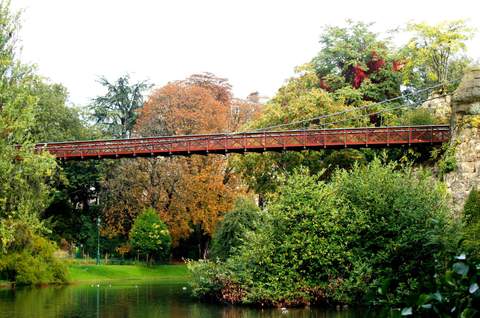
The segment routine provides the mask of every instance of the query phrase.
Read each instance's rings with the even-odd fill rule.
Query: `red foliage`
[[[374,51],[372,51],[370,60],[367,64],[368,68],[368,74],[379,71],[385,64],[385,60],[379,57],[377,53]]]
[[[385,67],[386,63],[385,59],[379,56],[376,51],[371,51],[370,58],[366,64],[367,66],[367,70],[362,69],[362,68],[359,64],[350,67],[347,73],[347,78],[351,78],[352,82],[352,87],[359,88],[365,79],[370,75],[376,72]],[[400,61],[393,61],[393,71],[399,71],[403,67],[404,63]],[[320,87],[327,90],[330,88],[327,83],[322,80],[320,82]]]
[[[325,89],[323,90],[330,91],[331,89],[331,88],[328,84],[324,79],[320,79],[320,85],[319,83],[320,88]]]
[[[404,66],[406,64],[402,61],[394,60],[396,61],[393,61],[392,69],[396,72],[401,70]]]
[[[353,76],[354,74],[352,86],[355,88],[359,88],[365,78],[367,78],[367,75],[365,71],[358,65],[357,65],[353,67]]]

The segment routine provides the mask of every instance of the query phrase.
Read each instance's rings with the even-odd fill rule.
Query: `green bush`
[[[244,291],[234,274],[225,264],[219,261],[212,261],[200,260],[198,261],[190,261],[187,265],[191,275],[190,283],[192,288],[193,295],[204,300],[215,301],[221,300],[222,302],[237,303],[241,301],[245,295]]]
[[[432,152],[432,159],[437,160],[437,164],[439,172],[439,177],[441,178],[448,173],[457,170],[457,163],[455,154],[456,150],[456,144],[445,143],[441,148],[434,149]]]
[[[359,277],[353,277],[353,284],[347,279],[345,286],[354,300],[362,302],[387,303],[402,303],[421,289],[432,285],[436,267],[436,258],[446,251],[452,250],[455,246],[455,230],[448,222],[449,208],[446,200],[447,196],[445,187],[423,172],[414,173],[411,168],[399,169],[393,164],[382,166],[377,160],[367,167],[358,167],[350,173],[339,171],[333,181],[337,185],[338,193],[346,199],[350,210],[358,213],[354,228],[356,239],[349,246],[355,256],[352,268],[364,276],[358,284]]]
[[[268,204],[262,226],[247,234],[243,244],[234,255],[223,264],[199,264],[195,269],[196,280],[192,287],[196,295],[222,301],[268,305],[292,305],[350,303],[399,304],[433,284],[436,267],[442,264],[436,262],[436,257],[450,248],[453,233],[447,221],[446,191],[442,186],[423,173],[414,174],[411,169],[398,169],[393,165],[384,165],[375,161],[367,167],[355,166],[351,172],[339,170],[334,174],[330,183],[320,182],[320,176],[310,176],[304,171],[297,172],[287,179],[275,198]]]
[[[428,109],[415,109],[414,110],[408,111],[401,119],[401,124],[406,125],[432,125],[437,123],[438,121],[437,120]]]
[[[470,191],[470,192],[464,205],[464,219],[467,225],[475,222],[480,221],[480,192],[475,188]]]
[[[464,230],[464,238],[463,245],[465,249],[472,258],[476,260],[480,260],[480,193],[477,189],[472,189],[465,203],[464,208],[463,220],[465,225]]]
[[[452,261],[448,270],[443,274],[437,276],[436,283],[431,290],[420,295],[411,306],[403,309],[404,317],[408,312],[409,316],[422,317],[456,317],[463,318],[478,317],[480,313],[480,264],[474,262],[467,258],[465,254],[461,254]]]
[[[163,221],[159,217],[157,212],[150,207],[137,217],[130,232],[130,243],[133,249],[139,253],[145,255],[147,263],[156,258],[161,261],[166,261],[170,255],[171,243],[171,237],[167,227]]]
[[[52,242],[36,234],[30,232],[26,226],[16,224],[15,229],[16,243],[9,246],[9,248],[4,254],[0,254],[0,278],[16,283],[18,285],[35,285],[53,283],[61,283],[66,282],[66,266],[54,256],[56,249],[56,245]]]
[[[218,225],[213,235],[212,240],[211,258],[217,258],[224,260],[231,256],[237,247],[241,245],[245,237],[246,232],[256,229],[256,223],[260,216],[260,210],[256,204],[249,199],[241,197],[235,203],[233,210],[225,214],[224,218]]]

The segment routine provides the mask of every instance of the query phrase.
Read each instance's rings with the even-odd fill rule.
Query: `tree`
[[[204,72],[206,73],[193,74],[183,81],[179,81],[179,83],[182,83],[188,86],[198,86],[206,89],[210,91],[214,99],[219,102],[225,105],[229,104],[232,98],[231,86],[226,78],[217,77],[216,75],[208,72]]]
[[[251,100],[238,99],[234,98],[231,102],[230,111],[230,119],[229,124],[228,131],[232,132],[236,132],[240,130],[244,130],[248,128],[246,124],[255,120],[259,118],[261,113],[263,109],[263,105],[258,102],[259,101]]]
[[[55,188],[51,197],[51,202],[44,211],[39,211],[41,219],[51,230],[48,237],[58,242],[62,242],[62,249],[72,243],[86,245],[90,225],[95,225],[96,216],[96,210],[91,208],[98,191],[100,178],[105,163],[92,161],[80,162],[69,162],[61,162],[55,174],[51,185]],[[33,116],[35,120],[29,130],[32,141],[37,142],[95,139],[102,135],[87,125],[82,119],[79,110],[67,105],[68,92],[65,87],[59,84],[51,84],[40,78],[35,78],[31,86],[31,93],[36,99]]]
[[[226,213],[216,228],[212,238],[212,245],[211,258],[225,260],[232,255],[238,247],[242,245],[247,233],[255,229],[258,225],[260,217],[260,210],[256,204],[249,199],[240,197],[236,201],[233,210]]]
[[[140,113],[136,130],[140,135],[180,135],[213,133],[225,131],[228,123],[229,107],[216,99],[211,90],[197,85],[193,85],[182,82],[178,82],[173,84],[169,84],[159,89],[152,92]]]
[[[198,247],[198,251],[191,257],[207,257],[210,238],[218,221],[224,213],[230,209],[237,192],[242,192],[235,177],[229,170],[224,157],[211,154],[207,157],[199,156],[147,159],[139,159],[135,161],[124,161],[108,173],[103,184],[104,216],[112,233],[124,235],[128,232],[140,209],[150,207],[154,208],[168,227],[171,234],[174,247],[178,247],[184,240],[191,239]],[[146,136],[153,135],[192,134],[221,132],[227,130],[230,105],[216,99],[216,96],[225,96],[230,94],[212,94],[217,91],[203,82],[201,86],[185,81],[178,81],[153,91],[141,111],[135,129],[136,133]]]
[[[143,106],[144,100],[143,93],[152,86],[146,81],[142,81],[130,84],[130,76],[126,74],[117,79],[115,82],[111,82],[104,77],[99,78],[99,83],[107,89],[107,93],[103,96],[99,96],[94,99],[91,108],[93,112],[93,117],[97,123],[102,126],[104,130],[108,135],[116,137],[130,137],[137,118],[137,110]]]
[[[320,81],[320,87],[331,92],[339,99],[343,100],[348,104],[358,105],[365,101],[379,101],[400,95],[400,81],[401,77],[398,71],[398,62],[388,39],[380,39],[379,35],[370,30],[373,25],[360,22],[354,22],[349,20],[346,27],[327,26],[321,36],[320,42],[322,49],[312,61],[313,66]]]
[[[35,83],[32,92],[36,97],[37,101],[35,109],[35,123],[31,129],[32,138],[38,142],[77,140],[85,139],[88,134],[87,130],[79,115],[79,110],[73,107],[67,106],[67,100],[68,94],[66,89],[63,85],[46,83],[39,79]]]
[[[45,209],[49,201],[51,190],[48,181],[55,171],[56,167],[54,159],[46,154],[39,154],[34,151],[30,131],[35,122],[35,115],[36,99],[31,89],[37,78],[30,67],[20,64],[15,57],[15,42],[19,26],[18,15],[10,13],[9,3],[1,1],[0,6],[0,53],[1,57],[0,62],[0,232],[1,252],[5,252],[14,241],[20,238],[14,236],[15,229],[18,224],[27,224],[35,233],[40,231],[44,228],[38,218],[38,213]]]
[[[150,208],[142,212],[135,221],[129,235],[131,244],[134,250],[135,250],[139,253],[146,255],[146,262],[149,263],[152,259],[157,257],[161,261],[167,261],[170,252],[171,242],[171,238],[166,225],[162,221],[155,210]]]
[[[472,28],[468,27],[464,20],[454,20],[441,22],[435,25],[430,25],[426,23],[409,23],[406,30],[412,34],[407,44],[402,51],[403,58],[405,62],[404,79],[406,83],[421,86],[425,86],[437,83],[446,83],[451,80],[457,79],[461,77],[463,70],[470,61],[464,54],[466,50],[466,41],[472,38],[474,33]]]
[[[47,230],[38,215],[49,205],[52,191],[51,181],[57,167],[54,158],[48,154],[35,152],[32,131],[35,124],[35,118],[38,99],[33,89],[40,79],[34,73],[32,67],[22,64],[15,56],[15,41],[18,35],[19,23],[19,15],[11,13],[8,1],[0,1],[0,8],[0,276],[26,283],[51,282],[65,279],[64,273],[53,258],[54,245],[40,236]],[[38,272],[32,271],[34,267]]]

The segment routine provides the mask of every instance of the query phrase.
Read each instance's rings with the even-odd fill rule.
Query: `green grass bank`
[[[189,278],[189,273],[186,265],[158,265],[154,266],[136,265],[88,265],[72,264],[67,267],[69,272],[67,278],[70,283],[117,281],[129,281],[133,280],[144,281],[157,281],[180,282],[186,282]]]

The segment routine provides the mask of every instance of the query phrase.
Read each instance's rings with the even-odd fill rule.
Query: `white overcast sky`
[[[324,25],[340,25],[347,19],[375,22],[377,31],[383,31],[404,25],[409,21],[424,21],[432,23],[449,19],[469,19],[470,25],[480,30],[480,2],[476,0],[437,1],[407,0],[396,1],[340,0],[325,1],[303,0],[276,1],[248,0],[137,0],[133,1],[109,0],[12,0],[12,6],[16,9],[24,9],[22,29],[20,35],[23,48],[22,61],[36,64],[40,74],[67,87],[70,93],[70,102],[77,105],[87,105],[91,98],[103,93],[102,87],[95,81],[101,74],[112,80],[129,71],[135,80],[148,79],[159,87],[170,81],[182,79],[193,73],[208,71],[222,77],[228,78],[237,97],[244,97],[253,91],[259,91],[261,95],[272,96],[287,78],[293,75],[293,68],[310,60],[319,50],[318,38]],[[480,58],[480,35],[469,43],[469,54],[476,59]]]

